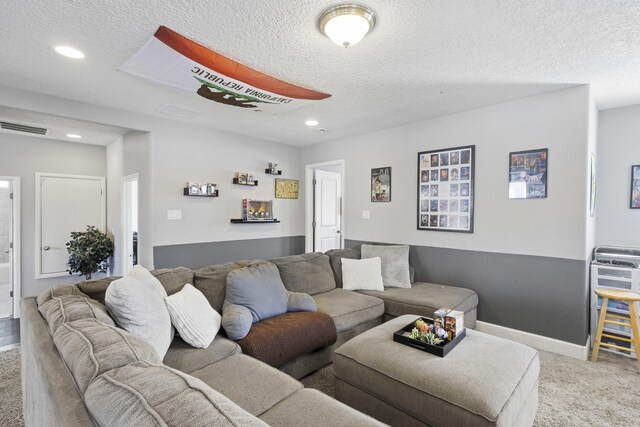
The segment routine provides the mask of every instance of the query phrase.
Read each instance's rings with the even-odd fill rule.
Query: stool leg
[[[599,350],[605,322],[606,314],[607,314],[608,298],[603,297],[602,305],[599,318],[598,323],[595,342],[594,347],[592,353],[592,359],[591,357],[592,362],[596,362],[598,357]]]
[[[629,310],[631,318],[632,331],[632,335],[635,347],[635,351],[637,360],[638,367],[640,368],[640,332],[638,322],[637,311],[636,313],[635,307],[636,301],[629,301]]]

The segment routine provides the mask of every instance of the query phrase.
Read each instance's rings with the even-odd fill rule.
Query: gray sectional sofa
[[[296,380],[330,363],[336,348],[357,335],[381,323],[384,319],[408,313],[431,316],[434,310],[444,306],[465,311],[466,327],[475,327],[477,297],[473,291],[423,283],[414,283],[412,288],[362,293],[340,289],[339,267],[342,256],[357,257],[357,249],[298,255],[269,260],[277,265],[284,284],[289,291],[309,293],[320,310],[332,317],[338,337],[335,344],[300,356],[276,369],[242,353],[239,345],[219,334],[207,349],[195,349],[176,336],[163,361],[149,360],[144,350],[137,350],[128,356],[118,349],[111,355],[108,350],[133,347],[100,342],[99,336],[108,335],[128,343],[134,340],[110,320],[103,304],[106,289],[114,278],[80,282],[76,285],[56,287],[36,298],[28,297],[22,300],[21,328],[24,416],[26,426],[50,425],[55,426],[97,425],[95,404],[102,399],[106,403],[113,384],[144,379],[137,387],[147,387],[153,393],[169,389],[178,394],[171,396],[152,396],[148,402],[157,414],[172,414],[166,408],[153,406],[153,402],[170,402],[180,408],[180,395],[191,393],[207,397],[202,404],[207,406],[217,398],[228,400],[214,404],[215,409],[232,407],[229,412],[240,425],[259,425],[260,420],[272,425],[380,425],[377,421],[315,390],[306,389]],[[249,264],[247,260],[209,266],[195,271],[182,267],[152,271],[169,295],[178,292],[185,283],[191,283],[203,293],[213,308],[222,313],[227,274]],[[82,336],[77,345],[90,346],[80,351],[72,346],[61,348],[60,330],[74,330],[68,337]],[[110,402],[110,409],[100,416],[119,412]],[[78,384],[91,384],[90,394]],[[90,361],[91,369],[78,370]],[[95,358],[99,351],[109,357]],[[175,387],[165,387],[160,384],[181,384]],[[84,325],[91,318],[95,325]]]

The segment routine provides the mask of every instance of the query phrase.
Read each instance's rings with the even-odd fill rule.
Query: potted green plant
[[[108,267],[108,259],[113,255],[114,249],[114,244],[107,234],[92,226],[87,226],[86,232],[71,232],[71,240],[66,244],[69,255],[68,266],[69,274],[78,273],[85,276],[86,280],[91,279],[92,274],[96,272],[106,272]]]

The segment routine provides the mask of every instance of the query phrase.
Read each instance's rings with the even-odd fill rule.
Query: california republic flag
[[[243,65],[190,40],[166,27],[161,26],[150,40],[128,61],[119,70],[162,84],[182,89],[194,93],[214,102],[241,108],[278,112],[283,112],[308,105],[331,96],[331,95],[303,88],[277,79]]]

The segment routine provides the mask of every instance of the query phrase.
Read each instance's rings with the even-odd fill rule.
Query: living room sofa
[[[381,323],[384,317],[392,317],[408,313],[427,315],[450,302],[450,308],[468,307],[465,312],[467,327],[475,326],[477,297],[473,291],[465,290],[454,291],[437,285],[415,283],[411,289],[404,289],[405,303],[390,296],[396,290],[388,289],[377,295],[345,290],[338,286],[339,264],[342,255],[357,257],[357,248],[349,252],[324,254],[314,253],[278,258],[269,260],[278,267],[283,282],[288,291],[309,293],[315,301],[319,311],[330,315],[335,324],[337,335],[335,344],[300,356],[275,369],[253,358],[243,354],[238,344],[219,334],[207,349],[195,349],[176,336],[162,362],[165,366],[196,378],[228,398],[249,414],[276,425],[301,425],[300,419],[307,420],[307,424],[340,425],[376,425],[375,421],[314,390],[307,390],[296,380],[330,363],[336,348],[355,336]],[[106,289],[116,276],[57,288],[36,298],[23,298],[21,327],[24,413],[26,425],[95,425],[94,421],[84,404],[83,396],[53,340],[56,328],[48,323],[38,310],[43,301],[57,293],[70,293],[92,301],[93,306],[103,307]],[[226,278],[231,271],[248,265],[253,261],[237,261],[205,267],[195,271],[182,267],[151,271],[169,295],[176,293],[187,283],[192,284],[203,293],[212,307],[221,313],[225,296]],[[71,316],[66,322],[77,320]]]

